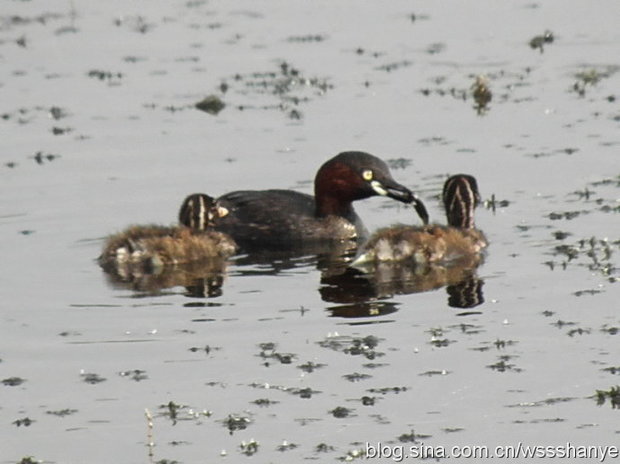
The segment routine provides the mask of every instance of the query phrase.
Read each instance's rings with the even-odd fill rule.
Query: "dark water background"
[[[251,453],[256,463],[355,460],[368,442],[401,446],[534,445],[610,445],[618,443],[619,338],[620,82],[620,5],[617,1],[423,2],[170,2],[20,1],[3,1],[0,19],[0,224],[2,263],[0,267],[0,462],[16,462],[28,455],[45,462],[241,462]],[[479,208],[477,222],[492,242],[485,262],[477,271],[485,302],[467,310],[449,305],[446,288],[409,294],[406,285],[357,299],[316,257],[255,261],[236,258],[228,268],[220,297],[195,298],[181,285],[153,292],[112,285],[95,263],[105,236],[134,223],[173,223],[182,198],[198,190],[215,195],[242,188],[291,188],[311,193],[314,174],[324,160],[347,149],[363,149],[391,162],[394,178],[421,194],[435,219],[443,218],[437,197],[446,175],[464,171],[477,177],[484,200],[496,199],[496,208]],[[413,211],[376,197],[355,206],[369,229],[415,220]],[[494,98],[484,115],[475,110],[470,88],[479,74],[486,74]],[[215,116],[193,106],[209,94],[219,97],[227,106]],[[527,43],[547,30],[554,38],[535,50]],[[145,408],[154,418],[149,429]]]

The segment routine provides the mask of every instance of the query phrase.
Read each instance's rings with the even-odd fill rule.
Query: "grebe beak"
[[[393,181],[384,181],[374,180],[369,183],[371,187],[378,195],[386,196],[401,202],[413,205],[417,213],[425,225],[427,225],[429,221],[429,215],[423,202],[412,192],[407,188]]]
[[[217,207],[217,216],[218,218],[222,218],[228,215],[229,214],[229,210],[226,208],[218,204]]]
[[[413,194],[413,198],[411,202],[413,205],[418,215],[422,221],[424,225],[428,225],[429,221],[429,215],[425,206],[423,202],[418,198],[414,195]]]
[[[410,190],[394,181],[388,180],[381,181],[377,180],[372,180],[370,183],[371,188],[376,194],[389,197],[398,201],[405,203],[411,203],[415,197],[413,193]]]

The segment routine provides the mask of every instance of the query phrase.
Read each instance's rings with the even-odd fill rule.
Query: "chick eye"
[[[367,181],[371,181],[373,178],[373,171],[371,170],[364,170],[362,174],[363,179]]]

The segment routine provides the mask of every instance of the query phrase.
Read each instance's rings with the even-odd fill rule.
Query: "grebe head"
[[[476,180],[473,176],[462,174],[452,176],[445,181],[442,197],[446,213],[448,224],[453,227],[464,228],[474,228],[474,210],[480,202],[480,196]]]
[[[394,180],[386,163],[378,158],[365,152],[351,151],[341,153],[323,164],[315,176],[315,189],[316,215],[322,217],[332,214],[346,217],[352,213],[351,202],[377,195],[386,196],[401,202],[414,204],[416,210],[424,222],[428,222],[428,215],[422,202],[408,189]]]
[[[192,229],[202,231],[213,226],[218,218],[224,217],[228,214],[228,210],[218,204],[218,202],[211,197],[205,194],[196,194],[188,195],[183,202],[179,212],[179,222],[184,225]]]

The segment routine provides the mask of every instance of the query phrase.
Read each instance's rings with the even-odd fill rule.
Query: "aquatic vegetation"
[[[428,370],[417,375],[422,376],[431,377],[436,376],[444,376],[450,374],[450,372],[446,370]]]
[[[222,421],[224,425],[228,430],[230,435],[237,431],[241,430],[245,430],[252,422],[249,416],[245,416],[232,414],[229,414],[227,418]]]
[[[571,220],[575,218],[576,218],[582,214],[588,214],[588,211],[584,210],[580,211],[573,211],[555,212],[549,213],[548,217],[552,220]]]
[[[49,115],[52,119],[57,120],[59,120],[69,116],[69,112],[65,109],[61,107],[57,106],[53,106],[49,108]]]
[[[590,329],[576,328],[568,331],[567,334],[569,337],[573,337],[577,335],[581,335],[590,334]]]
[[[510,404],[506,406],[510,408],[539,407],[553,405],[569,402],[577,400],[577,398],[573,397],[553,397],[551,398],[547,398],[543,400],[528,402],[522,402],[515,404]]]
[[[107,379],[95,373],[81,373],[80,375],[85,383],[91,384],[92,385],[100,383],[106,381]]]
[[[158,409],[164,409],[165,411],[163,415],[170,418],[174,424],[176,424],[179,410],[184,408],[187,406],[180,405],[170,400],[166,405],[160,405]]]
[[[572,321],[565,321],[560,319],[550,324],[560,329],[561,329],[566,326],[571,326],[576,325],[576,323]]]
[[[559,231],[555,231],[551,233],[556,240],[563,240],[569,237],[572,234],[569,232]]]
[[[366,363],[362,364],[362,367],[369,369],[375,369],[388,366],[390,365],[386,363],[379,363],[369,362],[371,363]]]
[[[101,81],[106,81],[110,85],[118,85],[123,77],[124,77],[123,73],[119,72],[106,71],[98,69],[93,69],[87,72],[87,76],[91,78],[97,79]]]
[[[586,268],[590,271],[598,273],[612,283],[618,281],[620,269],[616,262],[618,254],[620,251],[620,240],[612,241],[606,238],[601,239],[596,237],[591,237],[588,239],[581,239],[571,244],[564,243],[553,247],[552,255],[562,258],[559,264],[563,269],[567,269],[569,265],[574,265]],[[554,261],[547,261],[546,263],[552,271],[558,263]],[[587,293],[589,291],[582,291],[579,295]],[[588,290],[591,291],[598,292],[598,290]]]
[[[329,411],[328,412],[336,418],[345,418],[349,417],[353,414],[354,410],[350,408],[339,406]]]
[[[344,462],[352,462],[353,460],[362,459],[366,456],[365,450],[363,449],[351,449],[353,450],[348,450],[346,454],[343,456],[337,458],[339,461]]]
[[[515,344],[517,342],[515,342],[511,340],[503,340],[497,339],[494,343],[495,346],[498,350],[506,348],[506,346],[510,346]]]
[[[446,347],[450,345],[453,341],[446,338],[441,338],[433,336],[429,342],[432,346],[439,348],[440,347]]]
[[[209,95],[200,101],[195,104],[196,109],[200,110],[212,115],[216,115],[220,113],[224,109],[226,105],[221,98],[215,95]]]
[[[350,382],[358,382],[364,380],[366,380],[372,378],[372,376],[368,374],[359,373],[355,372],[356,373],[346,374],[342,376],[344,378]]]
[[[535,50],[537,49],[540,50],[540,54],[544,52],[544,45],[553,43],[555,39],[552,31],[547,30],[543,34],[535,36],[529,42],[529,47]]]
[[[206,355],[210,355],[212,352],[219,351],[223,348],[219,347],[213,347],[209,345],[205,345],[204,347],[190,347],[188,350],[193,353],[203,352]]]
[[[442,328],[432,328],[427,331],[431,336],[429,343],[433,346],[438,348],[442,347],[446,347],[455,341],[444,337],[446,330]]]
[[[34,24],[44,25],[67,17],[67,15],[58,13],[46,12],[32,16],[27,16],[15,14],[11,15],[4,15],[0,16],[0,31],[4,31],[16,27],[28,26]]]
[[[335,450],[336,449],[332,446],[325,443],[319,443],[319,444],[315,446],[315,451],[321,453],[331,452]]]
[[[279,403],[279,401],[275,401],[267,398],[259,398],[259,399],[252,401],[252,403],[258,406],[263,407],[267,407]]]
[[[274,359],[278,361],[282,364],[291,364],[296,357],[296,355],[291,353],[282,353],[276,351],[276,344],[271,342],[262,343],[258,346],[262,349],[258,356],[265,360],[264,365],[269,367],[269,360]]]
[[[482,325],[467,323],[461,323],[455,326],[449,326],[450,328],[454,328],[459,330],[461,333],[466,334],[472,335],[482,333],[485,331],[483,326]]]
[[[420,20],[428,20],[430,17],[428,15],[424,14],[415,13],[411,13],[408,15],[408,19],[413,23],[416,22]]]
[[[315,371],[313,370],[320,369],[326,366],[326,364],[319,363],[315,363],[311,361],[309,361],[305,363],[297,366],[300,369],[307,373],[311,373]]]
[[[137,382],[148,379],[148,374],[147,376],[146,371],[138,369],[135,369],[131,370],[123,371],[119,372],[119,376],[133,380]]]
[[[279,444],[276,448],[277,451],[282,452],[289,451],[294,449],[300,446],[294,443],[289,443],[288,441],[284,440],[283,441],[280,445]]]
[[[18,427],[25,426],[23,427],[28,427],[34,423],[36,421],[28,417],[24,417],[22,418],[14,421],[11,423],[15,425]]]
[[[41,116],[53,118],[52,114],[49,112],[47,107],[40,106],[36,106],[32,108],[28,108],[22,107],[10,112],[5,112],[0,115],[0,119],[9,122],[14,122],[19,125],[23,125],[28,124],[34,121]]]
[[[481,74],[470,74],[466,77],[474,81],[470,85],[464,84],[462,77],[450,85],[454,77],[449,75],[442,75],[431,78],[431,86],[422,88],[418,92],[427,97],[448,97],[458,101],[467,102],[473,101],[473,108],[480,117],[490,110],[489,102],[503,103],[507,102],[520,103],[534,99],[531,95],[521,96],[524,90],[530,86],[529,81],[531,77],[531,68],[526,68],[522,70],[512,70],[502,69]],[[494,83],[495,91],[491,90],[490,82]]]
[[[321,391],[313,389],[309,387],[300,388],[296,387],[288,387],[277,385],[268,384],[260,383],[251,383],[249,386],[253,388],[267,389],[272,390],[276,390],[285,392],[301,397],[299,398],[307,399],[311,398],[315,394],[322,393]]]
[[[364,396],[360,398],[362,405],[367,406],[374,406],[377,400],[377,398],[369,396]]]
[[[379,388],[373,388],[366,390],[370,393],[374,393],[384,395],[391,393],[398,394],[409,390],[409,387],[383,387]]]
[[[55,153],[45,153],[41,151],[37,151],[34,155],[27,157],[32,160],[39,165],[44,165],[49,163],[61,157],[60,155]],[[3,164],[9,168],[14,168],[19,164],[15,161],[9,161]]]
[[[173,425],[176,425],[178,421],[198,421],[199,419],[212,416],[213,412],[206,409],[198,410],[182,404],[177,403],[172,400],[165,404],[159,405],[158,409],[162,412],[158,413],[158,417],[164,417],[170,419]]]
[[[69,127],[65,127],[63,128],[55,126],[53,127],[52,127],[51,131],[53,135],[64,135],[72,132],[73,130],[73,128]]]
[[[507,355],[503,355],[499,357],[498,361],[492,364],[485,366],[497,372],[501,372],[502,373],[510,371],[515,372],[519,372],[523,371],[514,364],[508,362],[515,356]]]
[[[391,170],[405,169],[411,165],[413,161],[409,158],[395,158],[391,159],[385,160]]]
[[[26,380],[22,378],[18,377],[14,376],[16,377],[12,377],[6,378],[1,381],[3,385],[8,386],[18,386],[24,383]]]
[[[484,115],[490,108],[488,106],[492,99],[492,93],[489,86],[489,80],[486,76],[482,75],[477,75],[475,81],[471,87],[471,93],[475,102],[474,108],[478,115]]]
[[[576,80],[572,86],[571,90],[576,93],[581,97],[585,96],[587,89],[595,86],[601,82],[602,80],[610,77],[620,69],[617,65],[610,65],[597,68],[593,67],[589,69],[577,71],[574,76]]]
[[[275,97],[277,102],[259,105],[243,103],[235,104],[236,108],[241,111],[256,109],[267,110],[279,110],[286,114],[289,119],[302,119],[303,115],[300,109],[301,104],[311,101],[314,97],[322,96],[334,86],[325,78],[307,77],[299,70],[286,61],[281,61],[276,71],[260,71],[244,74],[239,73],[225,80],[220,86],[231,92],[246,99],[253,94],[270,98]]]
[[[361,355],[371,360],[379,356],[384,356],[384,353],[378,352],[375,350],[381,339],[371,335],[361,338],[336,335],[327,336],[325,340],[318,342],[319,346],[355,356]]]
[[[310,399],[313,395],[317,393],[321,393],[320,391],[307,387],[308,388],[295,389],[291,389],[290,392],[298,396],[303,399]]]
[[[600,406],[604,405],[607,400],[613,409],[620,409],[620,386],[614,386],[606,390],[597,390],[594,396],[596,400],[597,405]]]
[[[134,16],[121,16],[114,19],[114,25],[118,27],[124,26],[128,28],[129,30],[143,34],[153,29],[156,26],[152,23],[147,22],[146,18],[140,15],[136,15]]]
[[[602,332],[611,335],[616,335],[620,334],[620,327],[612,326],[606,324],[599,330]]]
[[[309,35],[295,36],[291,36],[286,39],[288,42],[297,43],[305,43],[318,42],[322,42],[328,38],[324,35],[318,34],[307,34]]]
[[[66,409],[56,410],[52,410],[46,411],[46,414],[55,416],[60,417],[65,417],[77,413],[78,411],[77,409],[65,408]]]
[[[33,456],[26,456],[15,463],[18,464],[40,464],[44,461],[35,459]]]
[[[427,46],[425,52],[430,55],[433,55],[438,54],[445,50],[446,46],[446,44],[441,42],[434,42],[436,43],[432,43]]]
[[[149,460],[153,461],[154,453],[154,448],[155,444],[153,434],[154,425],[153,422],[153,417],[149,409],[145,407],[145,416],[147,423],[147,440],[146,445],[148,450],[148,454]]]
[[[41,151],[37,151],[39,152],[36,152],[32,159],[34,159],[36,163],[40,165],[45,163],[45,161],[50,162],[60,157],[61,156],[57,154],[53,154],[49,153],[45,154]]]
[[[257,453],[259,448],[259,442],[253,439],[251,439],[251,440],[247,442],[243,440],[239,446],[239,449],[241,453],[247,456],[251,456]]]
[[[398,442],[403,443],[416,443],[432,438],[433,435],[416,433],[413,429],[410,432],[404,433],[397,437]]]
[[[378,66],[374,69],[387,72],[391,72],[404,68],[406,68],[413,65],[413,62],[412,62],[408,60],[401,60],[403,61],[399,61],[393,62]]]

